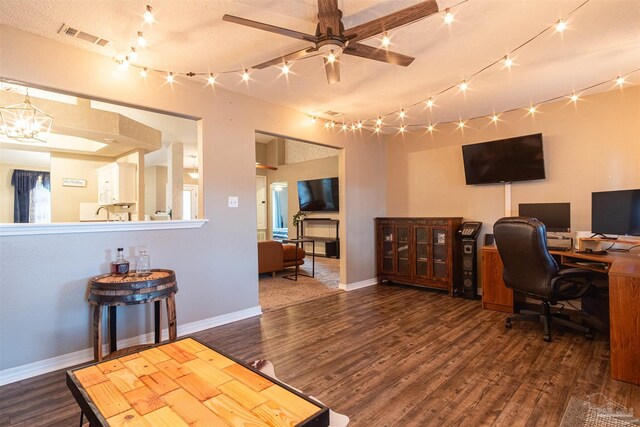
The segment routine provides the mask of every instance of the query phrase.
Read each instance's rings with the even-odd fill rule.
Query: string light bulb
[[[468,89],[469,85],[468,84],[464,79],[459,85],[460,90],[463,92],[464,92]]]
[[[446,7],[445,12],[443,19],[444,19],[444,23],[448,25],[452,24],[454,20],[454,16],[451,12],[449,8],[447,8]]]
[[[363,126],[361,122],[359,121],[358,120],[357,127],[358,129],[362,129]]]
[[[329,122],[325,122],[324,125],[325,128],[328,129],[330,125]]]
[[[128,57],[124,57],[120,62],[119,64],[119,68],[124,70],[128,68],[130,64],[129,59]]]
[[[286,63],[284,63],[281,69],[282,72],[285,76],[289,74],[290,70],[290,66]]]
[[[618,76],[616,79],[616,84],[620,86],[624,85],[625,81],[625,78],[621,76]]]
[[[335,62],[337,58],[333,50],[331,50],[327,57],[327,62],[332,64],[333,63]]]
[[[137,42],[139,46],[144,47],[147,45],[147,40],[145,39],[142,31],[138,31],[138,35]]]
[[[497,123],[499,120],[499,115],[498,115],[494,113],[491,117],[491,122],[493,123]]]
[[[381,43],[382,47],[384,48],[388,48],[390,44],[390,39],[387,33],[385,32],[382,38]]]
[[[250,79],[250,75],[248,71],[248,69],[245,69],[242,75],[242,80],[246,82],[248,82]]]
[[[433,133],[433,132],[435,128],[435,126],[431,124],[429,124],[427,128],[427,130],[429,133]]]
[[[352,123],[350,127],[351,130],[354,131],[356,130],[356,125]]]
[[[426,102],[426,107],[429,107],[427,108],[432,109],[434,105],[434,102],[432,98],[430,97]]]
[[[166,79],[169,84],[173,84],[175,80],[175,77],[171,71],[166,77]]]
[[[374,129],[374,131],[375,133],[379,133],[381,129],[380,126],[376,125]]]
[[[144,22],[147,24],[152,24],[154,21],[154,15],[152,11],[152,7],[150,5],[146,5],[146,10],[143,16]]]
[[[399,113],[399,115],[400,119],[404,119],[404,118],[406,114],[404,110],[405,109],[401,109]]]
[[[129,57],[131,61],[137,61],[138,59],[138,55],[135,48],[133,47],[131,47],[130,50]]]
[[[330,128],[332,128],[332,130],[335,126],[335,122],[331,121],[330,124]]]
[[[207,79],[207,84],[211,85],[212,86],[216,83],[216,79],[211,72]]]
[[[344,123],[342,123],[341,128],[344,132],[345,131],[347,130],[347,125]]]
[[[505,55],[503,61],[505,67],[510,69],[513,64],[513,59],[512,59],[507,55]]]
[[[404,125],[401,125],[399,129],[400,133],[404,133],[406,129]]]
[[[465,126],[466,122],[462,120],[461,120],[457,123],[458,129],[463,129]]]
[[[140,77],[144,78],[148,77],[148,73],[147,68],[143,68],[140,72]]]
[[[380,127],[382,124],[382,120],[379,115],[376,120],[376,126]]]
[[[571,98],[569,98],[571,102],[575,103],[579,100],[579,96],[577,94],[573,93],[570,97]]]
[[[310,116],[311,122],[313,124],[315,124],[317,122],[317,118],[314,116]]]
[[[529,109],[528,110],[529,114],[533,115],[534,114],[537,112],[537,109],[535,105],[531,105]]]
[[[556,31],[561,33],[565,31],[567,29],[567,25],[565,21],[563,19],[559,19],[556,24],[555,27]]]

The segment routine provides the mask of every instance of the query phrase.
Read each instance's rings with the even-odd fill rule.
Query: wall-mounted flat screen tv
[[[301,181],[297,181],[299,205],[301,211],[308,211],[312,212],[317,211],[335,212],[339,211],[339,182],[337,177],[326,178]]]
[[[523,181],[545,179],[545,173],[543,149],[542,134],[533,134],[506,139],[466,145],[462,146],[462,150],[466,183],[468,185],[484,184]]]
[[[610,235],[627,235],[640,236],[640,189],[597,192],[592,192],[592,223],[591,230],[593,233]]]

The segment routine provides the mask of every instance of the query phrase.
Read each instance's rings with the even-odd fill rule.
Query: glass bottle
[[[117,248],[117,257],[115,261],[111,265],[111,273],[114,275],[119,275],[126,276],[129,271],[129,262],[124,257],[123,248]]]
[[[139,253],[136,259],[136,276],[145,277],[151,274],[150,267],[150,258],[147,252],[146,246],[139,246]]]

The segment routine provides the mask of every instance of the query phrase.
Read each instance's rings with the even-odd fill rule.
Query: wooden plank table
[[[92,426],[276,426],[325,427],[329,425],[329,412],[327,408],[285,385],[266,376],[238,360],[192,338],[186,338],[153,347],[125,356],[67,371],[67,384],[80,407]]]

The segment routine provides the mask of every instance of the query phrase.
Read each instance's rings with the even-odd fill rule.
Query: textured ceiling
[[[579,7],[585,0],[470,0],[455,7],[459,0],[440,0],[439,8],[453,7],[455,22],[450,26],[443,24],[442,12],[391,32],[392,50],[415,57],[413,64],[406,68],[351,56],[343,56],[341,64],[341,83],[327,86],[321,57],[314,57],[293,63],[291,75],[284,77],[278,67],[252,71],[249,84],[242,83],[237,73],[221,75],[218,80],[221,87],[310,113],[318,113],[330,110],[345,113],[336,120],[356,120],[383,115],[407,107],[465,79],[470,80],[470,90],[465,94],[450,90],[437,98],[437,108],[430,112],[419,105],[408,110],[407,123],[455,120],[524,106],[575,91],[640,67],[640,2],[636,0],[591,0],[568,19],[568,29],[562,34],[550,30],[516,52],[514,66],[508,71],[498,64],[473,78],[469,77]],[[0,0],[0,23],[111,57],[128,50],[135,42],[136,32],[142,28],[150,46],[140,50],[140,66],[177,72],[217,72],[242,69],[307,46],[306,42],[222,21],[225,13],[314,34],[317,9],[315,0],[180,1],[160,0]],[[414,0],[339,0],[346,29],[356,25],[418,3]],[[109,46],[102,48],[57,33],[63,23],[111,41]],[[147,3],[152,4],[157,22],[150,26],[142,26],[142,14]],[[633,84],[640,84],[640,72],[626,79]],[[373,37],[363,43],[379,47],[379,38]],[[130,69],[131,79],[140,78],[134,69]],[[613,85],[603,85],[598,91],[609,90]],[[205,83],[202,77],[193,77],[197,81]],[[167,89],[158,83],[158,91]]]

